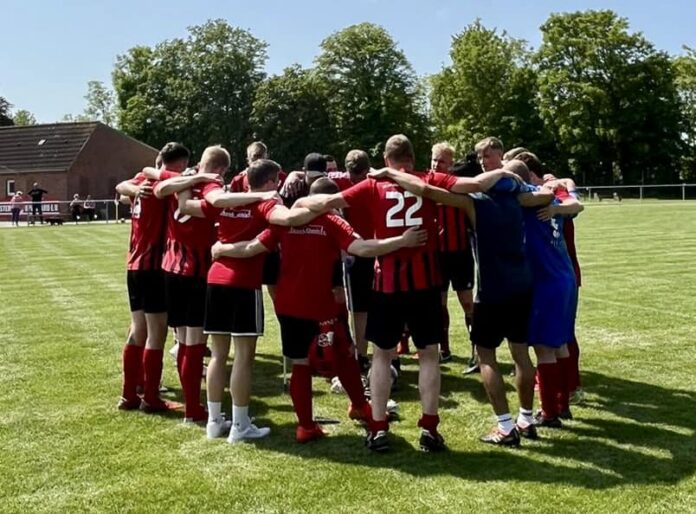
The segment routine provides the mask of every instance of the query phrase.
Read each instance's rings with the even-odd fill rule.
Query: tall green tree
[[[421,165],[428,160],[429,129],[425,109],[425,95],[412,66],[386,30],[379,26],[368,23],[361,23],[344,29],[331,35],[321,43],[322,52],[316,60],[318,73],[325,88],[331,125],[335,128],[335,144],[331,151],[339,156],[353,148],[361,148],[368,152],[376,162],[381,162],[384,143],[388,137],[396,133],[403,133],[411,138]]]
[[[553,133],[563,154],[567,157],[566,168],[587,184],[672,182],[678,178],[677,160],[682,150],[680,105],[674,82],[673,67],[668,56],[658,51],[639,33],[629,33],[627,20],[605,10],[553,15],[542,25],[543,42],[538,51],[540,114]]]
[[[283,74],[267,79],[257,90],[251,120],[255,138],[262,140],[268,145],[272,158],[278,161],[288,170],[300,169],[306,154],[313,151],[326,152],[333,148],[334,140],[327,107],[326,89],[322,87],[321,80],[313,70],[302,69],[298,64],[284,70]]]
[[[14,123],[11,117],[11,110],[12,104],[9,103],[5,98],[0,96],[0,126],[10,126],[14,124]]]
[[[178,140],[189,146],[198,156],[208,144],[221,144],[231,150],[233,155],[233,166],[243,165],[244,149],[253,136],[249,120],[256,90],[263,79],[267,45],[247,31],[230,26],[223,20],[213,20],[199,26],[190,27],[187,38],[168,40],[153,47],[134,47],[118,58],[113,77],[116,94],[119,125],[125,132],[158,148],[169,140]]]
[[[84,98],[88,102],[83,115],[93,121],[100,121],[109,126],[113,126],[116,122],[115,109],[115,99],[113,91],[109,90],[101,81],[88,81],[88,91]]]
[[[15,125],[20,126],[35,125],[37,122],[36,118],[34,114],[27,110],[21,109],[15,112],[12,116],[13,121]]]
[[[538,114],[535,98],[537,93],[536,74],[531,64],[531,55],[524,42],[484,26],[477,20],[453,37],[450,51],[451,65],[445,67],[431,78],[432,89],[431,94],[432,117],[436,137],[441,140],[447,140],[461,152],[470,151],[476,142],[486,136],[498,136],[507,147],[524,146],[530,148],[546,159],[554,157],[553,145]]]
[[[684,126],[684,133],[683,138],[685,146],[681,164],[681,179],[693,181],[696,176],[696,50],[685,46],[685,54],[675,59],[674,64],[676,76],[675,82],[682,104],[682,115]]]

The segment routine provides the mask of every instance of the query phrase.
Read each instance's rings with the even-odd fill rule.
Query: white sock
[[[533,424],[534,420],[532,410],[528,410],[520,408],[519,414],[517,420],[517,425],[522,427],[526,427]]]
[[[239,430],[243,430],[247,428],[250,424],[250,420],[248,414],[248,406],[241,407],[233,404],[232,411],[232,418],[233,426]]]
[[[498,424],[498,428],[501,432],[505,434],[509,434],[515,427],[512,417],[509,412],[501,415],[497,416]]]
[[[209,416],[208,417],[209,422],[216,422],[220,421],[221,417],[221,412],[222,402],[207,402]]]

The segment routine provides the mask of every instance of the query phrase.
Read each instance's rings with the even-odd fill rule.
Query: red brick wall
[[[113,129],[100,124],[95,130],[69,171],[68,176],[66,197],[60,199],[70,199],[74,193],[78,193],[82,199],[89,193],[95,199],[113,198],[115,193],[114,188],[116,184],[131,177],[145,166],[153,166],[158,151]]]
[[[43,199],[64,200],[67,198],[67,177],[65,172],[33,172],[31,173],[5,174],[0,175],[1,186],[0,197],[2,200],[6,200],[6,184],[7,180],[15,180],[15,190],[21,191],[25,194],[33,188],[33,183],[38,182],[40,187],[48,191],[47,195]]]

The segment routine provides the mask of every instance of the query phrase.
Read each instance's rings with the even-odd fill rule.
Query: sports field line
[[[696,321],[696,316],[690,315],[682,312],[670,311],[654,307],[640,305],[635,303],[610,300],[594,297],[583,294],[582,297],[582,301],[588,301],[606,304],[621,307],[625,307],[631,309],[646,311],[662,315],[676,316],[687,320]]]

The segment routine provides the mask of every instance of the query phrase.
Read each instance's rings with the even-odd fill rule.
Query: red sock
[[[450,352],[449,338],[449,334],[450,318],[447,306],[443,304],[443,310],[442,308],[443,316],[443,332],[442,341],[440,347],[440,351],[445,352]]]
[[[569,357],[565,358],[557,358],[557,362],[559,371],[559,382],[558,405],[559,412],[561,412],[569,409],[569,398],[571,390],[570,387],[574,381],[572,377],[573,369],[572,359]]]
[[[185,417],[196,418],[201,415],[201,406],[200,402],[201,384],[204,356],[206,347],[204,343],[186,347],[185,355],[182,362],[181,377],[185,403]]]
[[[336,355],[336,372],[344,389],[351,400],[353,407],[360,409],[367,401],[365,397],[359,366],[357,360],[346,352],[340,351],[340,355]]]
[[[537,367],[539,382],[539,390],[542,407],[542,413],[545,418],[553,418],[558,417],[558,409],[557,398],[559,390],[559,368],[557,363],[539,363]]]
[[[440,419],[438,415],[432,415],[422,414],[422,416],[418,422],[418,427],[422,428],[432,433],[437,433],[437,428],[439,424]]]
[[[387,419],[381,420],[376,420],[372,419],[368,424],[368,428],[373,435],[379,431],[389,431],[389,425]]]
[[[405,354],[410,353],[409,342],[410,334],[409,329],[405,328],[402,334],[399,344],[399,354]]]
[[[295,412],[297,416],[299,425],[307,429],[314,427],[314,423],[312,409],[312,380],[310,367],[306,365],[293,364],[289,390]]]
[[[163,361],[163,350],[149,349],[145,349],[143,356],[144,380],[144,399],[146,403],[153,405],[159,402],[159,387],[162,375]]]
[[[183,363],[186,352],[187,346],[179,343],[177,353],[177,371],[183,386],[183,381],[181,375],[183,367]]]
[[[579,367],[579,356],[580,354],[577,340],[574,336],[572,340],[568,345],[568,349],[570,354],[571,366],[572,364],[571,374],[570,391],[572,392],[579,388],[581,385]]]
[[[123,367],[122,397],[130,401],[134,401],[138,399],[136,389],[138,385],[138,380],[142,372],[143,350],[144,347],[130,344],[125,344],[122,355]]]

